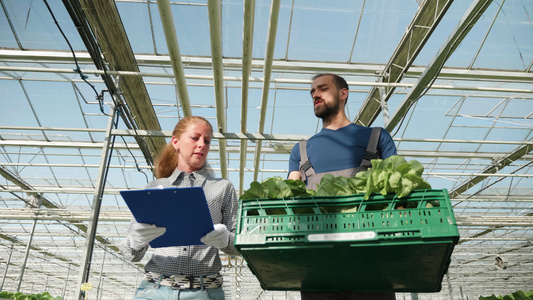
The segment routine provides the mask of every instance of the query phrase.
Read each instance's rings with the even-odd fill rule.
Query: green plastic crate
[[[264,290],[334,291],[339,290],[351,290],[365,292],[437,292],[441,290],[442,280],[448,268],[452,251],[460,238],[447,190],[438,190],[415,190],[407,197],[399,199],[393,194],[385,196],[374,194],[366,201],[363,194],[335,197],[320,197],[273,199],[254,199],[240,200],[235,244]]]

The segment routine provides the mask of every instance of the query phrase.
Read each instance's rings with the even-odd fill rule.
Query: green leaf
[[[280,177],[271,177],[262,181],[261,183],[267,193],[267,198],[278,198],[279,189],[277,183],[278,182]]]
[[[316,191],[311,189],[310,189],[306,191],[309,196],[316,196]]]
[[[402,176],[411,172],[415,173],[413,170],[412,165],[406,162],[399,165],[394,169],[399,172]]]
[[[0,293],[0,297],[3,298],[9,299],[13,299],[14,293],[5,291],[1,291]]]
[[[528,300],[528,298],[524,292],[520,290],[518,291],[517,291],[513,293],[512,292],[512,296],[515,298],[513,299],[520,300]],[[529,299],[531,299],[530,297]]]
[[[280,198],[288,198],[293,196],[292,191],[290,187],[285,181],[281,180],[280,180],[276,182],[277,192],[277,197]]]
[[[343,176],[335,177],[330,174],[326,174],[321,180],[317,190],[316,196],[341,196],[354,194],[353,190],[351,189],[350,182],[347,178]]]
[[[393,171],[391,174],[388,182],[391,189],[391,192],[401,186],[401,173],[397,171]]]
[[[287,179],[286,182],[290,189],[293,195],[293,196],[297,197],[301,195],[306,195],[307,193],[306,187],[305,183],[301,180],[299,180]]]
[[[243,193],[240,198],[241,199],[261,199],[268,198],[268,193],[265,188],[262,184],[256,181],[254,181],[250,184],[250,188]]]
[[[413,181],[404,175],[404,177],[402,177],[401,184],[401,189],[399,194],[398,192],[396,193],[399,199],[406,196],[410,194],[413,189]]]
[[[412,167],[412,168],[417,176],[422,176],[424,169],[423,165],[419,162],[415,160],[412,160],[408,162]]]

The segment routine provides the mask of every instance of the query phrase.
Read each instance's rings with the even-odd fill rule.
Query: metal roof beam
[[[309,61],[296,61],[272,60],[272,71],[291,71],[305,73],[332,72],[379,76],[386,67],[381,64],[358,64],[328,63]],[[503,70],[471,70],[463,68],[444,67],[439,74],[439,78],[454,80],[475,80],[521,82],[533,82],[533,73],[521,71]],[[35,61],[56,63],[58,62],[73,63],[72,53],[57,51],[52,52],[46,51],[0,49],[0,59],[6,63],[10,61],[18,63],[31,63]],[[168,55],[135,55],[138,64],[144,64],[162,66],[168,66],[172,64]],[[212,62],[210,58],[181,55],[181,60],[187,63],[187,67],[212,67]],[[240,69],[244,67],[242,60],[230,58],[223,58],[223,64],[224,68]],[[425,66],[411,66],[403,76],[418,77],[425,71]],[[249,61],[250,69],[260,70],[264,68],[265,60],[253,59]],[[84,52],[76,52],[76,57],[80,63],[92,63],[88,54]],[[143,72],[131,72],[130,74],[148,74],[144,76],[171,77],[168,73],[154,74]],[[394,82],[376,82],[377,86],[395,87]],[[84,73],[91,74],[103,74],[103,71],[93,71],[84,69]],[[304,84],[309,84],[308,75],[301,75],[305,80]],[[10,70],[10,66],[2,66],[2,70]],[[61,69],[73,73],[72,68]],[[251,78],[252,81],[263,81],[257,78]],[[50,68],[50,72],[56,72],[56,68]],[[21,68],[19,64],[12,69]],[[118,74],[111,70],[109,74]],[[185,78],[194,78],[186,75]],[[129,74],[126,72],[120,74]]]
[[[272,70],[272,65],[276,38],[280,7],[280,0],[272,0],[268,30],[268,35],[266,43],[265,63],[264,64],[263,75],[264,79],[263,82],[262,99],[261,103],[259,124],[258,133],[263,135],[264,129],[264,125],[266,121],[266,115],[268,100],[270,89],[270,82]],[[257,180],[261,153],[262,144],[259,140],[256,145],[256,149],[254,157],[254,180]]]
[[[169,51],[169,55],[172,65],[176,82],[176,87],[184,116],[188,116],[192,115],[186,81],[183,68],[181,55],[180,52],[171,8],[169,0],[158,0],[157,2],[168,49]]]
[[[211,46],[212,67],[213,71],[214,87],[216,106],[217,132],[222,133],[226,132],[226,118],[225,113],[223,65],[222,60],[222,34],[221,30],[222,26],[221,15],[221,4],[220,0],[208,0],[207,6],[208,10]],[[221,176],[224,178],[228,178],[226,154],[226,140],[219,139],[220,168]]]
[[[529,153],[533,150],[533,146],[528,141],[528,143],[518,147],[502,158],[494,161],[494,163],[486,168],[479,173],[486,174],[495,174],[501,169],[509,165],[518,159]],[[456,198],[461,194],[482,181],[488,177],[484,176],[476,176],[461,183],[460,185],[449,192],[450,198]]]
[[[241,133],[247,133],[248,102],[249,88],[251,69],[253,42],[253,33],[255,9],[255,0],[244,0],[243,7],[244,14],[243,19],[243,47],[242,68],[241,91]],[[243,139],[240,143],[241,152],[240,150],[239,173],[239,191],[244,191],[244,170],[246,166],[247,148],[247,140]]]
[[[101,49],[110,70],[117,70],[138,72],[139,70],[131,47],[114,1],[110,0],[80,0],[81,7]],[[120,103],[119,99],[116,99],[117,105],[121,105],[122,114],[132,115],[128,120],[122,120],[132,122],[131,126],[141,129],[148,129],[159,130],[160,126],[147,91],[141,76],[125,76],[121,78],[119,87],[120,91],[111,96],[124,95],[125,103]],[[151,137],[142,140],[138,140],[139,145],[147,144],[147,151],[150,153],[145,153],[146,160],[152,164],[153,159],[166,144],[164,139],[157,137]]]
[[[533,93],[533,89],[529,88],[497,87],[448,84],[434,85],[430,86],[434,90],[453,90],[481,92],[514,93],[519,95],[503,95],[499,97],[511,98],[522,97],[528,98]],[[125,78],[129,76],[137,76],[163,78],[170,78],[174,76],[166,73],[132,72],[134,71],[114,71],[84,70],[84,74],[93,74],[101,76],[108,75],[112,75],[121,76]],[[0,71],[29,72],[75,74],[75,70],[64,68],[48,68],[9,66],[0,66]],[[289,86],[278,85],[275,89],[288,90],[307,90],[311,80],[307,79],[280,78],[270,79],[271,83],[285,84],[292,84]],[[390,88],[400,87],[405,88],[414,88],[417,84],[409,83],[390,83],[366,81],[349,81],[346,82],[351,86]],[[474,77],[468,78],[464,77],[458,78],[447,78],[450,80],[476,80],[492,82],[494,80],[485,75],[490,71],[483,71]],[[34,80],[39,81],[79,82],[82,80],[74,79],[66,79],[44,80],[40,78],[33,79],[26,76],[23,80],[28,81]],[[214,77],[210,75],[185,75],[186,78],[200,80],[213,81]],[[243,78],[232,76],[224,76],[222,80],[238,82]],[[266,79],[258,78],[253,78],[252,82],[262,82]],[[19,80],[18,76],[13,76],[7,79]],[[533,82],[533,74],[530,74],[528,81]],[[508,74],[507,82],[512,76],[518,74]],[[469,96],[483,97],[485,96],[477,94],[475,95],[466,95]],[[297,87],[291,85],[301,83],[302,87]],[[367,92],[364,90],[354,91],[353,89],[349,92]],[[407,94],[404,92],[397,92],[397,94]],[[99,82],[99,80],[90,80],[93,82]],[[485,97],[494,97],[493,95]],[[162,84],[160,83],[151,83],[154,84]],[[460,97],[460,95],[455,96]]]
[[[413,19],[409,25],[407,30],[403,36],[391,58],[381,73],[380,78],[380,82],[400,82],[404,75],[412,64],[425,43],[429,38],[451,4],[453,0],[444,1],[440,0],[427,0],[422,3]],[[377,117],[380,111],[382,106],[391,96],[395,88],[391,87],[385,89],[374,87],[369,93],[364,103],[361,107],[354,121],[356,123],[365,126],[370,126]]]
[[[473,2],[456,27],[452,32],[436,55],[419,78],[416,83],[411,89],[385,127],[390,133],[396,126],[406,115],[408,111],[417,100],[423,95],[425,90],[430,88],[434,79],[439,75],[440,70],[447,60],[466,36],[477,21],[491,4],[492,0],[479,0]]]

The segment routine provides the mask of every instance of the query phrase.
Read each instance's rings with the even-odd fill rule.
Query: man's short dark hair
[[[348,90],[349,92],[349,87],[345,79],[342,77],[336,74],[330,73],[321,73],[314,75],[312,78],[313,81],[318,78],[324,76],[331,76],[333,77],[333,81],[338,90],[340,90],[344,88]],[[347,98],[346,101],[347,103]]]
[[[324,76],[332,76],[333,78],[334,83],[339,90],[344,88],[348,90],[349,90],[348,84],[344,78],[336,74],[330,73],[321,73],[313,76],[312,79],[313,81],[318,78]]]

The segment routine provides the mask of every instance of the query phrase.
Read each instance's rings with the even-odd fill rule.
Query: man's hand
[[[288,178],[288,179],[301,180],[301,175],[299,171],[293,171],[289,173]]]

